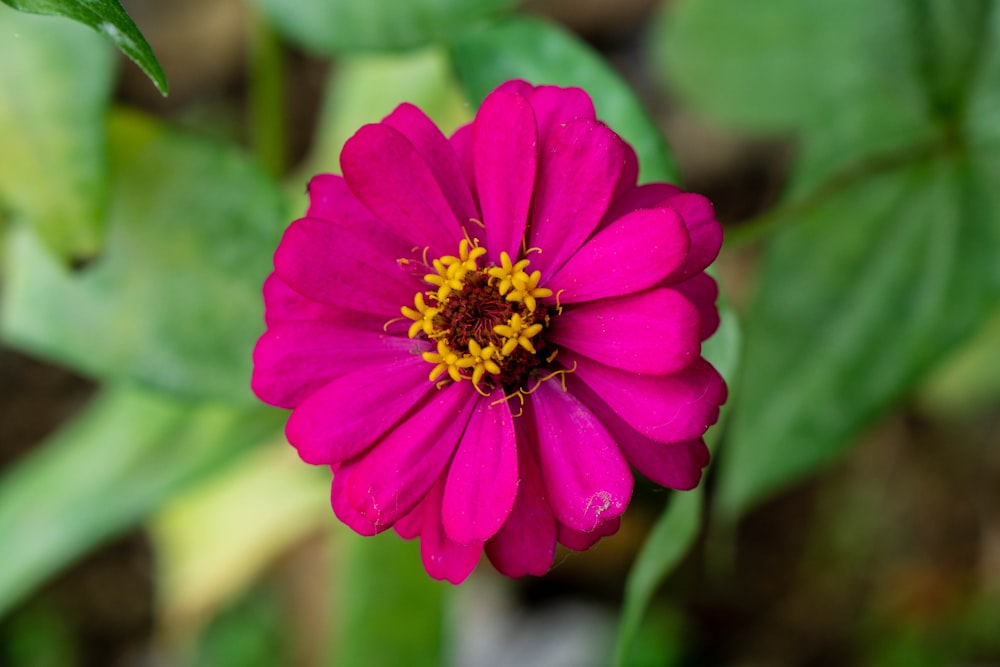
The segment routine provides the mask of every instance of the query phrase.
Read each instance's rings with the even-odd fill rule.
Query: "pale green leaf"
[[[255,402],[249,388],[254,341],[264,331],[260,287],[271,269],[271,257],[285,226],[285,203],[277,187],[244,156],[132,116],[120,116],[112,126],[112,186],[107,246],[100,260],[83,271],[71,273],[48,258],[28,231],[15,232],[8,247],[1,329],[10,343],[106,380],[128,379],[183,395]]]
[[[3,566],[0,570],[0,614],[47,578],[96,545],[143,520],[175,494],[244,449],[278,433],[283,414],[264,408],[236,408],[213,404],[197,405],[131,389],[115,388],[97,397],[78,418],[39,446],[34,452],[0,476],[0,542],[3,546]]]
[[[90,259],[101,249],[107,191],[107,142],[105,117],[113,83],[112,51],[90,30],[70,22],[18,13],[0,4],[0,132],[3,156],[0,162],[0,206],[33,227],[46,246],[63,259]]]

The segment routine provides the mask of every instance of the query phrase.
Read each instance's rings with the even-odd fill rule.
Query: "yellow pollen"
[[[403,306],[400,313],[409,321],[408,336],[435,342],[435,350],[422,353],[422,358],[433,365],[428,377],[440,387],[450,382],[471,381],[478,392],[484,395],[500,382],[528,382],[529,373],[540,364],[529,355],[538,355],[539,336],[550,321],[547,311],[536,312],[539,300],[552,295],[552,291],[538,286],[541,279],[541,271],[529,272],[530,259],[515,262],[507,252],[501,252],[499,266],[479,267],[479,260],[488,254],[476,239],[466,238],[459,243],[457,255],[444,255],[428,262],[425,248],[423,265],[429,269],[423,279],[430,289],[415,294],[413,307]],[[508,317],[506,324],[493,325],[489,318],[496,318],[499,307],[500,317]],[[495,378],[484,386],[488,376]]]
[[[434,330],[433,318],[439,313],[439,309],[428,307],[425,302],[423,293],[417,293],[414,298],[415,308],[402,307],[401,311],[404,316],[414,321],[410,326],[408,332],[408,337],[413,338],[421,331],[430,337]]]

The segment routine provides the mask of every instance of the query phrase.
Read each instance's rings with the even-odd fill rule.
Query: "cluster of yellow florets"
[[[529,259],[523,259],[514,263],[507,252],[502,252],[500,265],[479,269],[478,260],[488,252],[474,241],[461,240],[458,256],[446,255],[430,263],[434,271],[424,276],[424,280],[436,289],[415,294],[414,308],[402,307],[402,314],[412,321],[408,331],[410,339],[422,335],[436,342],[436,351],[423,353],[423,359],[435,365],[428,376],[432,382],[446,373],[454,381],[471,380],[478,389],[487,373],[494,376],[502,375],[506,361],[520,348],[532,354],[537,354],[533,341],[544,328],[544,321],[536,321],[539,299],[553,295],[551,290],[538,287],[541,276],[540,270],[528,273]],[[466,289],[471,281],[492,291],[497,301],[510,304],[507,321],[470,322],[477,314],[465,314],[461,300],[471,297]],[[463,326],[479,330],[486,326],[485,334],[468,338],[464,348],[455,345],[456,337],[454,315],[450,321],[448,315],[455,312],[463,313]]]

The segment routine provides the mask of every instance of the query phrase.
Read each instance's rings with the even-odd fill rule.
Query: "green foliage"
[[[651,531],[629,574],[625,590],[626,600],[623,608],[616,651],[615,664],[621,666],[629,664],[630,651],[639,631],[643,616],[653,596],[668,573],[674,569],[690,548],[698,534],[702,518],[704,498],[700,487],[692,492],[672,495],[669,504]]]
[[[168,86],[165,74],[146,40],[117,0],[1,0],[6,4],[21,11],[40,14],[62,16],[84,24],[103,34],[135,62],[147,75],[161,92],[166,96]],[[50,37],[53,42],[58,38]]]
[[[336,536],[340,547],[332,571],[338,574],[331,583],[332,607],[344,615],[330,632],[331,645],[326,664],[332,667],[393,667],[397,665],[428,667],[443,664],[444,616],[445,593],[451,587],[446,583],[429,579],[423,571],[417,541],[403,542],[391,531],[372,538],[361,538],[344,530]]]
[[[1000,24],[984,3],[914,2],[769,1],[750,4],[723,0],[690,0],[666,17],[663,59],[686,100],[709,115],[747,130],[795,133],[802,141],[799,167],[792,177],[788,202],[764,221],[767,226],[785,223],[768,248],[746,324],[746,354],[735,413],[721,471],[719,509],[730,517],[832,461],[862,428],[911,389],[936,362],[986,320],[1000,297],[1000,271],[995,259],[1000,242],[1000,203],[995,186],[997,105],[996,48]]]
[[[111,127],[111,187],[107,246],[99,261],[85,270],[72,273],[49,259],[28,232],[15,233],[9,247],[2,329],[10,343],[63,362],[100,379],[135,381],[180,395],[223,398],[244,403],[256,402],[248,387],[253,345],[263,328],[260,286],[270,270],[270,253],[259,249],[275,247],[286,222],[285,205],[279,190],[239,153],[200,141],[134,116],[118,116]]]
[[[331,55],[347,51],[406,49],[444,40],[454,35],[464,33],[514,5],[514,0],[409,0],[405,3],[394,0],[367,0],[363,2],[347,0],[253,0],[253,4],[280,30],[297,43],[316,52]]]
[[[0,615],[39,582],[105,539],[141,521],[159,505],[250,446],[273,434],[280,426],[282,414],[263,407],[237,408],[211,403],[195,405],[172,398],[130,389],[112,389],[99,396],[78,419],[46,441],[36,452],[0,476],[0,537],[4,546],[4,567],[0,569]]]
[[[453,42],[455,66],[470,97],[478,103],[496,86],[509,79],[521,78],[536,84],[550,84],[581,87],[589,92],[594,100],[598,116],[631,144],[639,157],[641,182],[660,181],[677,182],[677,175],[671,156],[660,131],[650,119],[636,96],[618,74],[591,49],[564,29],[540,20],[520,16],[496,23],[481,31],[470,32]]]
[[[633,563],[626,582],[615,655],[615,664],[621,666],[635,664],[639,657],[637,651],[643,618],[654,595],[668,575],[673,571],[692,546],[699,534],[704,514],[705,497],[703,486],[689,492],[673,494],[665,510],[654,526]],[[719,330],[703,347],[703,353],[726,378],[736,378],[740,352],[740,332],[736,316],[726,302],[719,303],[721,319]],[[720,436],[729,409],[724,408],[719,424],[706,433],[706,441],[713,450]]]
[[[105,118],[113,81],[112,53],[95,33],[81,26],[49,18],[20,14],[0,5],[0,139],[4,154],[0,162],[0,209],[6,209],[32,227],[48,248],[64,259],[88,259],[97,254],[102,241],[107,190],[106,137]]]

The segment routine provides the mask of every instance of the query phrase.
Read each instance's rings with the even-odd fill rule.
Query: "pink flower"
[[[727,391],[719,374],[701,356],[701,344],[718,326],[716,282],[703,272],[719,251],[722,233],[708,200],[666,184],[636,185],[638,163],[633,149],[598,120],[585,91],[510,81],[488,95],[473,121],[447,139],[419,109],[404,103],[380,123],[364,126],[347,142],[340,157],[343,176],[319,175],[309,183],[310,210],[288,228],[275,254],[275,270],[264,285],[267,329],[255,349],[254,392],[267,403],[292,410],[285,433],[306,463],[329,465],[333,473],[331,503],[338,518],[363,536],[394,527],[403,538],[420,537],[423,562],[429,575],[459,584],[472,571],[484,551],[497,569],[508,576],[543,575],[552,565],[556,542],[581,551],[616,530],[633,490],[632,466],[658,484],[680,490],[696,487],[709,455],[701,436],[716,420]]]

